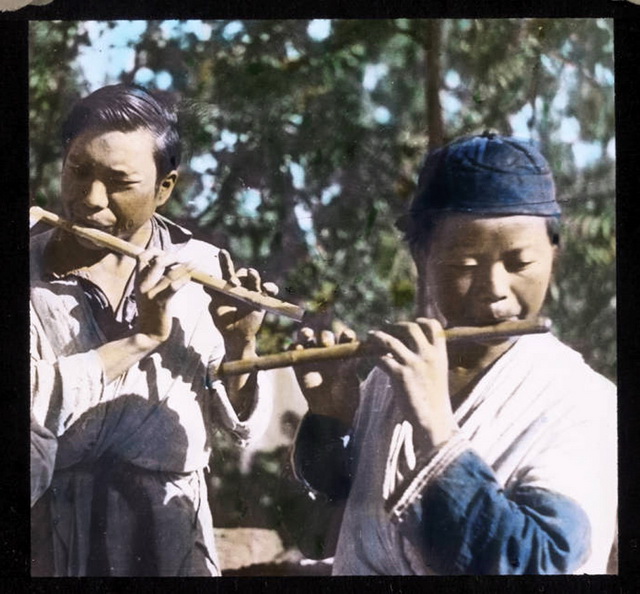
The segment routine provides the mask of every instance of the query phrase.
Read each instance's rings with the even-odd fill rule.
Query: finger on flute
[[[216,371],[218,377],[248,373],[253,371],[274,369],[309,363],[314,363],[358,357],[373,357],[385,354],[385,350],[367,343],[355,341],[354,342],[327,347],[318,347],[289,351],[247,359],[226,362],[220,365]],[[544,333],[550,331],[551,323],[549,319],[541,317],[532,319],[508,321],[490,326],[474,327],[463,327],[451,328],[444,330],[446,341],[482,340],[530,334]]]
[[[262,309],[271,313],[284,316],[299,321],[303,318],[304,309],[296,305],[282,301],[277,298],[251,291],[241,286],[237,287],[230,287],[225,281],[198,270],[194,270],[191,274],[192,280],[201,284],[206,287],[237,299],[258,309]],[[89,240],[95,244],[127,256],[135,258],[142,253],[144,249],[103,231],[78,225],[65,220],[58,216],[39,207],[31,207],[30,212],[30,222],[32,226],[39,221],[61,228],[71,233]]]

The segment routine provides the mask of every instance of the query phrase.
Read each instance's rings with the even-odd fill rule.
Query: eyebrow
[[[450,245],[445,248],[449,253],[456,256],[469,255],[475,254],[481,247],[463,242]],[[529,250],[537,250],[540,248],[533,241],[520,244],[516,244],[505,249],[503,253],[511,254],[520,253]]]
[[[124,169],[117,167],[107,167],[103,165],[100,165],[100,169],[107,172],[111,177],[117,177],[121,178],[136,177],[135,172]],[[79,166],[88,164],[82,159],[76,159],[74,155],[70,154],[66,160],[66,162],[72,166]],[[87,163],[92,167],[94,167],[96,163],[91,162]]]
[[[106,169],[112,176],[123,177],[128,177],[135,176],[135,173],[127,170],[120,169],[106,168]]]

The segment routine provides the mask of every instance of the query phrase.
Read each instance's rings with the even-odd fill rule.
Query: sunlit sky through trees
[[[117,21],[113,28],[100,21],[87,21],[83,23],[92,45],[83,47],[78,58],[78,63],[91,91],[107,84],[117,83],[122,72],[131,70],[134,66],[135,50],[132,46],[147,27],[146,21]],[[545,55],[543,64],[550,74],[559,78],[559,89],[552,106],[562,120],[554,140],[571,144],[576,166],[582,168],[592,164],[602,156],[602,149],[599,143],[582,141],[580,137],[580,122],[574,117],[564,117],[562,113],[568,103],[568,88],[575,76],[575,68],[571,64],[559,70]],[[166,40],[178,38],[187,33],[192,33],[201,41],[209,41],[213,32],[212,25],[200,20],[179,21],[168,20],[162,22],[160,28]],[[173,81],[170,72],[163,70],[157,72],[143,66],[136,71],[135,81],[143,86],[151,83],[160,90],[172,90]],[[526,104],[520,111],[509,118],[515,136],[529,138],[532,134],[527,125],[533,111],[530,104]],[[362,84],[367,91],[373,91],[381,79],[386,76],[388,69],[385,63],[368,64]],[[322,41],[331,35],[331,20],[317,19],[309,22],[307,33],[314,41]],[[453,94],[444,89],[440,93],[445,120],[451,118],[461,109],[461,104]],[[223,29],[222,36],[229,40],[246,35],[242,21],[232,21]],[[383,105],[376,105],[372,107],[374,120],[382,124],[387,123],[392,113]],[[211,155],[197,156],[191,164],[194,169],[203,171],[213,165],[206,159],[212,159]],[[601,67],[595,72],[601,84],[613,85],[613,74],[609,69]],[[255,192],[248,192],[244,207],[251,212],[257,207],[259,202]],[[456,87],[459,83],[459,76],[453,69],[444,74],[447,87]],[[298,165],[290,169],[297,185],[304,184],[304,169]],[[235,141],[233,133],[222,131],[220,141],[232,149]],[[605,148],[609,157],[615,159],[615,143],[612,139]],[[287,51],[295,57],[297,51],[290,44]]]
[[[554,170],[558,197],[563,209],[562,249],[547,305],[558,334],[613,378],[615,371],[615,128],[613,92],[613,25],[611,19],[450,19],[138,21],[34,21],[30,23],[31,202],[56,211],[59,207],[60,146],[57,135],[62,119],[75,99],[109,83],[136,82],[152,90],[167,91],[182,100],[183,159],[179,181],[164,213],[206,240],[229,249],[237,261],[256,267],[289,292],[286,296],[343,321],[359,331],[375,327],[380,318],[406,318],[413,315],[415,269],[394,222],[407,211],[425,151],[459,136],[489,129],[537,142]],[[274,325],[273,340],[287,333]]]

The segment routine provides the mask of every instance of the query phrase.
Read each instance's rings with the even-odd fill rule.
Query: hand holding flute
[[[216,291],[236,300],[252,305],[253,307],[297,320],[301,320],[304,311],[301,307],[278,300],[274,297],[275,293],[270,289],[262,292],[249,289],[238,283],[234,285],[229,283],[227,279],[218,279],[198,269],[190,269],[191,280],[201,284],[207,288]],[[30,225],[34,226],[39,221],[62,229],[70,234],[116,253],[134,258],[138,258],[144,251],[144,249],[120,238],[95,228],[75,224],[39,207],[31,207],[30,212]],[[221,261],[221,267],[226,265]]]
[[[420,318],[416,321],[385,325],[385,331],[369,331],[366,342],[357,344],[351,331],[343,330],[335,334],[325,330],[316,335],[310,328],[303,328],[299,333],[299,341],[295,348],[312,347],[319,345],[327,349],[352,350],[352,354],[366,354],[377,358],[378,365],[391,379],[398,402],[408,418],[425,426],[426,432],[418,438],[429,442],[427,448],[448,438],[455,428],[448,391],[448,367],[446,341],[442,328],[437,321]],[[349,428],[359,404],[359,384],[353,357],[339,360],[311,362],[294,366],[299,384],[306,399],[311,413],[333,417]]]
[[[385,332],[372,331],[365,342],[358,342],[351,330],[342,329],[334,334],[326,330],[316,334],[309,328],[302,328],[293,351],[244,361],[228,362],[222,366],[221,371],[230,374],[251,368],[265,369],[293,365],[311,412],[334,417],[349,425],[358,402],[358,382],[355,366],[355,357],[377,357],[379,365],[392,379],[399,393],[403,394],[408,413],[421,424],[429,426],[434,419],[445,419],[436,424],[437,433],[426,432],[435,443],[444,441],[453,429],[450,390],[455,404],[456,396],[464,393],[465,386],[482,371],[487,362],[486,358],[475,366],[464,366],[460,354],[470,349],[474,351],[474,359],[480,344],[491,344],[487,351],[495,358],[511,344],[511,337],[527,334],[546,333],[550,328],[550,320],[540,317],[529,319],[509,321],[483,327],[456,327],[443,330],[437,321],[420,318],[414,322],[404,322],[385,326]],[[462,364],[449,366],[449,361]]]
[[[336,418],[346,426],[350,426],[358,404],[359,379],[357,373],[357,358],[344,358],[339,360],[331,359],[316,361],[311,360],[307,363],[293,366],[296,376],[311,413]],[[305,327],[299,330],[297,340],[290,352],[299,356],[314,352],[329,351],[336,348],[349,348],[357,344],[355,332],[343,326],[337,326],[334,332],[326,330],[316,333],[311,328]]]
[[[140,254],[137,264],[138,271],[133,289],[138,313],[130,331],[123,332],[121,328],[112,327],[109,333],[111,337],[94,349],[100,360],[107,384],[112,382],[149,354],[170,337],[172,326],[172,318],[169,305],[174,296],[190,281],[189,268],[176,262],[157,250],[147,249]],[[114,295],[114,283],[105,282],[105,275],[95,268],[92,277],[93,282],[100,282],[101,289],[105,295]]]
[[[445,335],[439,322],[433,319],[419,318],[414,322],[405,322],[389,326],[389,332],[374,331],[370,333],[370,341],[388,351],[379,360],[379,366],[390,378],[400,408],[414,427],[424,429],[416,432],[415,439],[421,444],[418,448],[427,451],[445,442],[453,435],[457,428],[454,417],[449,388],[449,362]]]
[[[134,267],[137,267],[135,292],[138,314],[132,336],[128,338],[127,345],[119,344],[120,354],[107,352],[104,363],[108,379],[112,380],[153,349],[170,337],[172,321],[169,311],[169,303],[177,292],[191,280],[198,282],[211,294],[210,315],[224,338],[227,356],[240,359],[255,356],[255,338],[267,311],[296,319],[302,318],[303,308],[276,299],[277,287],[272,283],[263,283],[257,271],[252,269],[241,269],[236,274],[231,258],[225,250],[219,250],[218,257],[222,278],[214,277],[156,248],[148,249],[99,229],[73,223],[38,207],[32,207],[30,212],[31,226],[41,221],[64,231],[61,242],[54,242],[59,270],[63,274],[71,269],[83,270],[101,287],[114,307],[120,301],[127,279]],[[120,262],[117,266],[117,274],[107,272],[106,263]],[[108,252],[88,251],[83,247],[88,240],[88,245],[103,248]],[[232,383],[240,387],[246,378],[233,377]],[[83,243],[75,244],[78,239]]]

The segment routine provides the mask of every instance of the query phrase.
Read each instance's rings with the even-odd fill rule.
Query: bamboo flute
[[[304,309],[296,305],[240,287],[231,287],[223,280],[212,276],[202,271],[194,270],[191,274],[191,279],[197,283],[257,308],[298,321],[302,320]],[[70,233],[88,240],[99,246],[136,259],[145,249],[100,230],[75,224],[39,207],[31,207],[30,212],[31,226],[40,221],[61,228]]]
[[[303,364],[359,357],[373,357],[383,355],[386,351],[363,342],[356,341],[328,347],[315,347],[306,349],[294,350],[252,358],[225,362],[220,365],[216,372],[218,377],[244,374],[257,370],[266,370]],[[446,341],[483,340],[530,334],[544,333],[550,331],[551,323],[549,319],[541,317],[533,319],[508,321],[489,326],[475,327],[455,327],[443,330]]]

